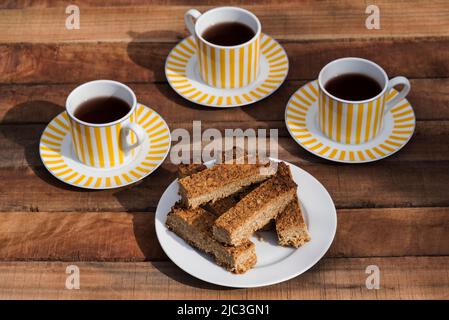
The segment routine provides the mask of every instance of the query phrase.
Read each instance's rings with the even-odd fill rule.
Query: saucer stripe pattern
[[[165,71],[168,82],[176,92],[189,101],[199,104],[212,107],[232,107],[241,106],[253,103],[262,99],[268,96],[278,89],[285,79],[288,73],[289,65],[287,54],[280,44],[269,36],[261,33],[260,44],[261,57],[260,62],[260,73],[256,80],[252,83],[244,87],[232,89],[219,89],[208,86],[200,77],[198,62],[196,55],[196,47],[193,36],[188,37],[182,41],[171,51],[166,60]]]
[[[76,159],[71,140],[69,117],[65,111],[53,119],[46,128],[43,133],[40,142],[40,156],[45,166],[55,177],[68,184],[83,188],[92,189],[105,189],[121,187],[138,181],[151,173],[163,162],[169,151],[171,142],[170,131],[166,123],[161,116],[149,108],[139,104],[137,111],[138,122],[146,132],[148,138],[136,153],[136,160],[115,169],[98,169],[86,166]]]
[[[316,80],[305,85],[293,94],[286,107],[285,118],[286,125],[290,133],[297,143],[310,152],[320,157],[333,161],[351,163],[359,163],[375,161],[391,155],[401,149],[409,140],[413,134],[416,120],[413,109],[409,102],[405,98],[396,105],[386,114],[383,128],[377,137],[370,141],[362,144],[348,144],[338,143],[328,138],[319,130],[317,121],[318,97],[318,84]],[[389,95],[386,101],[390,100],[397,95],[397,91],[393,89]]]

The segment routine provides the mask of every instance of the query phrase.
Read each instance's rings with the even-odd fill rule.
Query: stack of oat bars
[[[259,230],[269,230],[273,228],[273,219],[280,245],[298,247],[311,240],[302,214],[297,196],[297,186],[292,177],[289,166],[282,162],[276,163],[249,158],[245,153],[243,157],[237,156],[240,152],[233,148],[231,161],[223,161],[209,168],[202,164],[179,165],[178,169],[180,193],[182,200],[174,206],[168,215],[166,223],[167,227],[194,247],[213,256],[217,263],[233,273],[244,273],[255,265],[257,261],[254,243],[249,240],[253,233]],[[224,152],[222,158],[229,159]]]

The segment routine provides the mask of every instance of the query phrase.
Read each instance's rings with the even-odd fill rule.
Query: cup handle
[[[143,143],[145,137],[145,133],[143,129],[138,125],[136,123],[130,122],[129,123],[124,125],[121,130],[120,132],[122,144],[124,150],[130,150],[137,147]],[[134,132],[137,138],[136,142],[132,144],[130,144],[126,138],[127,136],[130,131]]]
[[[195,24],[197,19],[201,16],[201,12],[195,9],[191,9],[187,11],[184,16],[185,24],[187,28],[192,35],[195,35]]]
[[[408,79],[402,76],[399,76],[392,79],[390,79],[388,85],[387,89],[387,93],[389,93],[391,89],[398,85],[402,84],[404,86],[402,90],[392,99],[386,103],[386,107],[384,113],[385,114],[387,114],[391,108],[395,105],[402,99],[406,97],[410,90],[410,83]]]

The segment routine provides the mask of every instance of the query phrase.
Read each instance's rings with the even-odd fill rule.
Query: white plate
[[[243,106],[256,102],[267,97],[277,90],[284,81],[288,73],[289,64],[287,55],[285,51],[279,43],[266,34],[261,35],[260,48],[261,52],[260,59],[260,69],[259,74],[256,80],[250,84],[241,88],[229,89],[223,89],[211,87],[203,81],[200,75],[198,61],[196,54],[196,47],[192,36],[185,39],[176,45],[168,55],[165,66],[165,73],[170,86],[180,95],[191,102],[205,106],[221,108]]]
[[[285,121],[289,132],[293,138],[301,147],[314,154],[325,159],[337,162],[348,163],[362,163],[376,161],[389,156],[395,153],[408,143],[414,132],[416,121],[415,115],[412,107],[406,99],[402,99],[393,107],[389,111],[385,116],[381,130],[375,138],[365,143],[359,144],[350,144],[340,143],[330,139],[321,132],[318,123],[318,88],[317,81],[312,81],[303,86],[293,94],[287,104],[285,112]],[[392,99],[398,92],[393,88],[386,101]]]
[[[254,268],[241,275],[234,274],[215,264],[211,257],[193,248],[172,232],[167,229],[165,225],[166,217],[172,206],[181,198],[178,194],[178,180],[173,181],[164,192],[157,206],[155,221],[155,226],[158,239],[167,256],[179,267],[193,276],[210,283],[230,287],[244,288],[264,286],[278,283],[288,280],[305,272],[320,260],[332,243],[336,231],[337,221],[336,211],[333,201],[325,188],[311,175],[297,166],[287,163],[290,166],[294,181],[298,184],[298,195],[306,222],[311,236],[311,241],[298,249],[283,247],[278,245],[275,231],[259,232],[264,240],[260,241],[254,235],[251,240],[256,244],[257,263]],[[214,164],[210,161],[208,167]]]
[[[61,113],[51,121],[42,134],[40,142],[40,155],[42,161],[51,174],[60,180],[66,183],[77,187],[89,189],[108,189],[117,188],[137,182],[152,173],[162,164],[170,149],[171,141],[171,137],[169,127],[163,118],[153,110],[143,105],[139,104],[138,109],[138,123],[142,125],[147,135],[134,158],[129,162],[117,168],[109,169],[96,168],[85,165],[78,160],[73,149],[68,117],[66,112]]]

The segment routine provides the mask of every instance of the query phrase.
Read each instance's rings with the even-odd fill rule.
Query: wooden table
[[[375,1],[381,11],[381,30],[367,30],[365,24],[367,2],[350,0],[334,1],[226,1],[249,9],[258,15],[266,32],[280,41],[288,52],[291,68],[286,83],[272,96],[254,105],[236,109],[212,110],[185,101],[169,88],[163,72],[165,58],[171,48],[187,34],[183,22],[183,13],[193,5],[201,10],[218,5],[220,1],[208,0],[206,5],[194,5],[188,0],[118,0],[107,6],[95,0],[78,0],[81,16],[81,29],[68,31],[65,27],[67,1],[58,0],[34,1],[7,0],[0,3],[0,271],[0,298],[53,299],[92,298],[187,299],[406,299],[449,298],[449,3],[445,0]],[[202,120],[203,128],[279,128],[279,157],[302,167],[322,182],[329,191],[338,209],[338,230],[332,246],[324,259],[306,273],[290,281],[264,288],[232,290],[208,284],[191,277],[170,262],[159,246],[154,229],[154,211],[163,190],[175,178],[175,166],[168,160],[151,176],[130,187],[107,191],[86,191],[66,186],[52,177],[43,166],[38,156],[38,142],[45,125],[64,108],[65,98],[75,86],[89,80],[106,78],[122,81],[134,89],[140,101],[156,110],[168,121],[170,127],[191,129],[193,120]],[[316,77],[321,67],[330,60],[344,56],[359,56],[372,59],[385,67],[390,76],[403,75],[411,78],[412,90],[409,97],[417,116],[416,132],[409,144],[397,154],[378,162],[360,165],[337,164],[312,156],[291,139],[284,125],[284,109],[289,96],[302,84]],[[65,289],[66,267],[72,264],[79,266],[81,278],[81,290]],[[378,265],[381,273],[380,290],[368,290],[365,285],[367,265]]]

